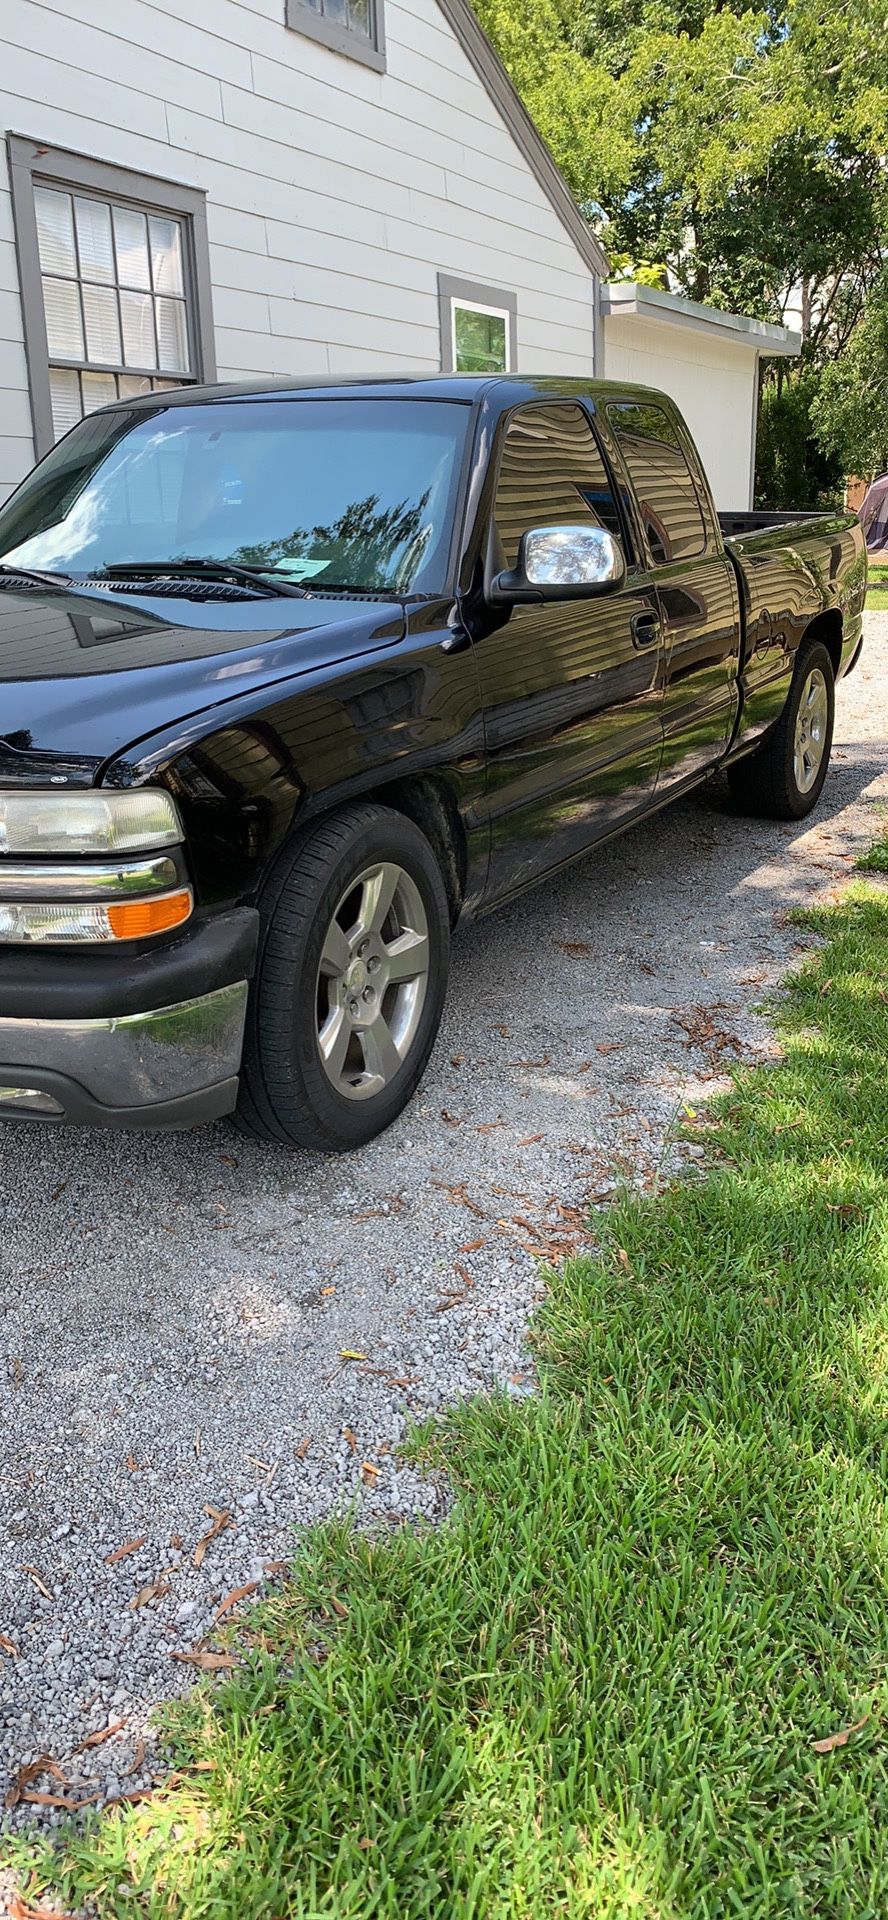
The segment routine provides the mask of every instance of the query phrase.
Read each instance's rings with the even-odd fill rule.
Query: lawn
[[[870,562],[868,569],[868,590],[865,605],[867,611],[888,611],[888,565],[874,564]]]
[[[102,1819],[52,1853],[20,1848],[23,1885],[54,1908],[193,1920],[421,1920],[625,1920],[774,1920],[778,1915],[883,1920],[888,1908],[885,1736],[888,1548],[888,991],[888,891],[860,881],[840,906],[813,917],[823,939],[783,998],[783,1062],[740,1075],[716,1115],[686,1116],[709,1149],[709,1171],[648,1198],[624,1197],[601,1219],[602,1249],[559,1270],[534,1335],[542,1388],[532,1400],[479,1400],[413,1442],[432,1470],[447,1469],[460,1494],[446,1525],[370,1540],[345,1526],[324,1528],[301,1545],[290,1584],[238,1629],[245,1665],[174,1712],[176,1775],[155,1797]]]

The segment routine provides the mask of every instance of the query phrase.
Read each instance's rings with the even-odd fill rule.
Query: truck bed
[[[741,536],[758,531],[773,531],[782,527],[808,523],[814,524],[833,519],[836,512],[749,510],[725,510],[717,513],[722,532],[726,536]]]
[[[853,663],[859,650],[866,583],[866,550],[857,515],[840,510],[825,513],[719,512],[718,519],[725,541],[725,550],[737,576],[740,600],[741,638],[739,682],[741,701],[734,746],[750,745],[778,717],[786,697],[798,646],[816,618],[831,651],[837,678]]]

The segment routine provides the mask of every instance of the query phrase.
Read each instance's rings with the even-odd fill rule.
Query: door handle
[[[639,648],[647,647],[659,639],[661,632],[661,624],[658,615],[650,610],[633,615],[631,621],[631,632],[634,645]]]

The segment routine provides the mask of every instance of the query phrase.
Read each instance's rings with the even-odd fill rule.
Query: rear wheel
[[[265,926],[247,1031],[238,1121],[242,1129],[263,1137],[327,1151],[342,1151],[363,1144],[390,1124],[408,1102],[422,1074],[436,1036],[446,992],[450,934],[448,904],[441,872],[428,840],[412,822],[387,809],[368,804],[333,815],[297,846],[277,873],[260,905]]]
[[[817,803],[827,774],[833,737],[835,685],[832,661],[824,643],[813,639],[800,648],[789,694],[780,720],[756,752],[727,770],[732,797],[741,811],[771,818],[799,820],[809,813]]]

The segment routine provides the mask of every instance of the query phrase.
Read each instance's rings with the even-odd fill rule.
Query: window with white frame
[[[478,373],[504,373],[510,370],[509,363],[508,313],[493,307],[463,304],[453,301],[452,306],[452,352],[455,371]]]
[[[211,329],[207,312],[198,310],[198,279],[203,278],[208,299],[209,280],[204,227],[195,241],[195,216],[203,214],[203,197],[187,189],[175,189],[75,155],[55,154],[14,137],[10,142],[25,331],[37,450],[40,454],[85,415],[110,402],[213,377]]]
[[[448,276],[438,275],[441,330],[441,358],[443,371],[474,373],[507,373],[515,370],[517,303],[515,294],[452,279]]]

